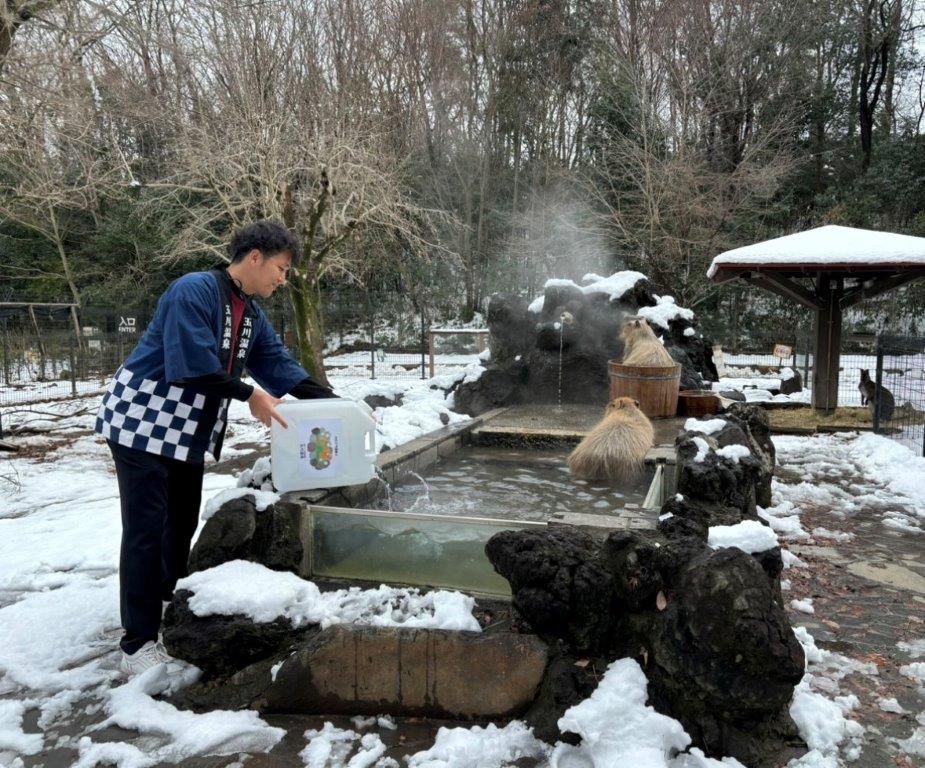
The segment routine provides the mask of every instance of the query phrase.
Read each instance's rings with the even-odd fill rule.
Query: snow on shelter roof
[[[828,225],[730,250],[720,254],[714,258],[707,273],[708,277],[715,278],[718,272],[750,267],[778,270],[794,269],[798,271],[818,269],[859,268],[872,268],[925,267],[925,238],[832,225]]]

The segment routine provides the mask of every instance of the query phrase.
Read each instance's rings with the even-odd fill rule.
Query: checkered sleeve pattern
[[[135,375],[123,366],[110,382],[98,412],[95,431],[110,441],[128,447],[183,461],[202,461],[206,447],[203,440],[196,438],[205,403],[204,396],[181,387]],[[214,443],[214,431],[209,443]],[[221,417],[227,411],[223,407]]]

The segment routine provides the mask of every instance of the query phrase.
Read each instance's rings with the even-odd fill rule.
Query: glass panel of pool
[[[310,510],[312,528],[311,541],[312,555],[311,576],[451,588],[492,595],[510,595],[508,582],[496,574],[484,551],[485,544],[491,536],[504,529],[544,526],[536,523],[495,521],[405,513],[314,507]]]
[[[516,449],[465,447],[441,459],[425,471],[425,477],[409,476],[397,483],[389,497],[378,500],[377,508],[442,515],[545,522],[555,515],[568,512],[602,515],[616,513],[628,503],[643,504],[655,473],[655,465],[648,465],[635,483],[627,487],[619,487],[600,482],[573,480],[566,465],[570,449]]]

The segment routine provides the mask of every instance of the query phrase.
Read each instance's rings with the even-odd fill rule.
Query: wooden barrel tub
[[[630,397],[638,401],[640,409],[650,418],[658,418],[675,417],[677,410],[681,365],[676,363],[673,367],[665,366],[630,366],[611,360],[608,365],[611,399],[618,397]]]

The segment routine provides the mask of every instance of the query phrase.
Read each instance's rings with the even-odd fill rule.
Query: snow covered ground
[[[92,432],[97,395],[25,408],[3,408],[4,424],[28,422],[33,429],[52,431],[20,438],[21,454],[0,456],[0,766],[35,765],[49,749],[69,748],[81,768],[97,765],[146,766],[207,754],[253,754],[274,749],[284,733],[252,712],[215,712],[199,715],[179,710],[157,694],[166,692],[170,683],[158,669],[126,683],[116,670],[119,631],[117,569],[120,530],[118,496],[108,451]],[[523,758],[556,768],[623,766],[635,768],[737,768],[735,760],[709,760],[690,748],[690,738],[679,724],[646,706],[646,677],[636,662],[625,658],[612,664],[594,695],[565,714],[561,726],[582,736],[581,747],[542,744],[521,722],[440,730],[432,746],[408,757],[408,768],[465,768],[503,766]],[[774,506],[761,512],[784,547],[839,541],[843,523],[861,511],[874,511],[884,531],[904,540],[921,537],[925,526],[925,460],[875,435],[775,438],[783,477],[774,483]],[[838,768],[859,756],[872,736],[856,719],[858,708],[870,703],[885,717],[909,719],[907,731],[890,743],[894,755],[912,765],[925,754],[925,690],[914,712],[907,696],[903,706],[887,691],[867,703],[847,687],[856,676],[876,676],[877,663],[847,657],[818,646],[807,628],[796,629],[807,652],[808,672],[794,696],[791,713],[813,751],[788,768]],[[441,415],[458,420],[441,388],[461,372],[455,365],[443,369],[435,382],[383,382],[334,377],[337,392],[357,399],[371,393],[403,395],[403,404],[380,410],[380,440],[395,445],[443,425]],[[380,737],[395,724],[382,718],[357,721],[352,729],[327,726],[305,732],[301,763],[312,768],[397,767]],[[336,615],[338,600],[278,586],[272,588],[281,615]],[[267,430],[249,419],[245,405],[233,403],[226,455],[241,455],[267,440]],[[909,662],[899,671],[912,685],[925,685],[925,629],[896,648]],[[787,551],[786,598],[813,609],[813,595],[803,590],[808,562]],[[236,485],[231,475],[207,471],[203,499]],[[123,742],[101,742],[95,732],[105,723],[135,734]],[[407,600],[409,618],[419,617],[427,596],[420,601]],[[804,525],[804,517],[826,509],[824,524]],[[716,530],[710,542],[719,547],[737,539]],[[228,601],[203,582],[204,601]],[[252,590],[239,598],[251,611],[260,609]],[[363,615],[377,616],[376,595],[369,595]],[[65,726],[79,720],[93,723],[77,733]],[[813,616],[798,611],[790,615],[796,626]],[[455,621],[463,612],[456,602],[451,612]],[[461,374],[478,375],[472,366]]]

